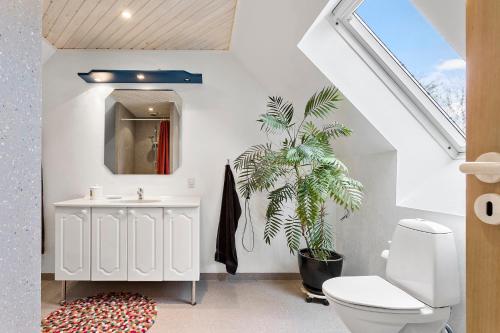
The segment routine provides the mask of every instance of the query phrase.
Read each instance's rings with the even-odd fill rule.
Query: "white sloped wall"
[[[466,55],[465,49],[466,13],[466,5],[465,0],[411,0],[415,6],[429,21],[441,34],[456,51],[465,59]]]

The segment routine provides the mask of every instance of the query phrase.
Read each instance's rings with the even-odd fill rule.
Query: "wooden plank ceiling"
[[[43,36],[58,49],[137,49],[160,50],[225,50],[229,49],[237,0],[43,0]],[[130,13],[130,18],[124,18],[123,12]]]

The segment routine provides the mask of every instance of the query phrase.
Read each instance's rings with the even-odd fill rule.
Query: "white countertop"
[[[200,197],[194,196],[168,196],[146,197],[141,201],[137,200],[137,196],[133,197],[124,196],[119,199],[112,199],[102,198],[104,199],[91,200],[87,197],[63,201],[54,203],[54,206],[59,207],[200,207]]]

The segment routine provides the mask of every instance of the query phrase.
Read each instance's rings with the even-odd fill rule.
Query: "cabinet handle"
[[[88,211],[86,209],[82,209],[80,212],[84,215],[87,215]]]
[[[130,215],[134,216],[135,214],[135,210],[129,210]]]
[[[125,211],[124,213],[124,210],[119,210],[118,213],[120,215],[124,215]]]
[[[171,215],[173,211],[172,210],[168,210],[165,212],[169,215]]]

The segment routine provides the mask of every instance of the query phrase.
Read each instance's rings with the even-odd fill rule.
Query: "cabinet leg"
[[[66,298],[67,284],[66,280],[62,280],[64,281],[61,281],[61,298],[60,305],[64,305],[66,302]]]
[[[196,305],[196,281],[192,281],[191,296],[191,305]]]

